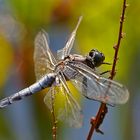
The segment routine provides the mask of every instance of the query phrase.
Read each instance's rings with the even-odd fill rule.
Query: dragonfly
[[[109,79],[103,77],[94,70],[101,65],[104,64],[105,56],[103,53],[95,49],[93,49],[85,56],[77,54],[71,54],[71,50],[73,46],[75,39],[76,33],[82,19],[82,17],[80,17],[76,26],[70,36],[65,46],[61,49],[57,51],[57,58],[55,58],[51,51],[49,47],[48,38],[48,34],[43,29],[36,35],[35,40],[34,60],[35,66],[35,73],[37,81],[30,86],[10,96],[0,100],[0,108],[3,108],[11,104],[24,98],[32,95],[46,88],[50,88],[49,89],[44,98],[44,101],[50,110],[53,110],[51,105],[52,101],[52,95],[58,100],[60,104],[60,108],[58,109],[57,116],[58,119],[63,121],[65,120],[70,126],[77,127],[82,127],[82,110],[78,102],[73,95],[68,84],[67,83],[69,82],[78,90],[80,94],[87,98],[91,100],[95,100],[101,102],[112,105],[122,104],[126,103],[129,97],[129,93],[127,88],[123,85],[119,83]],[[61,96],[63,98],[63,102],[62,100]]]

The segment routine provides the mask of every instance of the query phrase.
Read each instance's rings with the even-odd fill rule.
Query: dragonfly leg
[[[102,75],[103,75],[112,71],[109,70],[107,70],[99,74]]]
[[[103,62],[102,64],[111,65],[113,64],[107,62]]]
[[[109,72],[112,72],[109,70],[107,70],[99,74],[102,75],[103,75]],[[105,62],[104,62],[101,64],[111,65],[111,63]]]

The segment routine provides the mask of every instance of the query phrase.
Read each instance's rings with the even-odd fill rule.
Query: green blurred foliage
[[[2,87],[4,85],[5,81],[7,78],[7,74],[9,71],[9,69],[13,61],[13,51],[9,43],[4,37],[0,35],[0,58],[1,56],[0,63],[0,78],[1,76],[0,81],[0,87]]]
[[[13,1],[8,1],[11,5],[14,8],[12,9],[14,12],[15,17],[16,15],[17,20],[18,20],[23,23],[25,24],[23,25],[25,25],[27,29],[31,29],[35,30],[36,27],[40,27],[41,26],[46,25],[46,24],[49,20],[49,15],[50,15],[53,4],[57,2],[56,1],[48,0],[19,0],[21,1],[17,0],[11,0]]]

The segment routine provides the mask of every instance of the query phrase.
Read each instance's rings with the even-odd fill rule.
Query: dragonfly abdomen
[[[51,73],[46,75],[37,82],[26,88],[6,98],[5,98],[0,101],[0,108],[2,108],[11,104],[24,98],[25,97],[30,96],[35,93],[38,92],[47,87],[50,87],[52,85],[55,80],[56,75],[57,74]]]

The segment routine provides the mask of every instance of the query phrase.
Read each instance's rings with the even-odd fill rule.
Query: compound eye
[[[93,51],[90,51],[89,54],[90,57],[93,57],[94,53]]]
[[[99,61],[103,58],[102,57],[99,53],[95,53],[94,61],[97,62],[101,62]]]
[[[97,67],[101,65],[101,63],[102,65],[105,58],[104,54],[95,49],[93,49],[89,52],[89,56],[87,58],[88,62],[91,61],[89,62],[93,64],[93,67]]]
[[[96,49],[92,49],[89,53],[90,58],[91,57],[94,57],[95,53],[97,50]]]
[[[103,60],[105,60],[105,57],[103,53],[101,53],[102,59]]]

